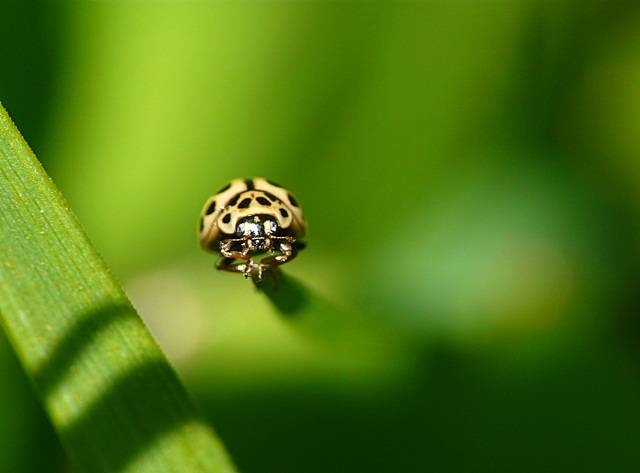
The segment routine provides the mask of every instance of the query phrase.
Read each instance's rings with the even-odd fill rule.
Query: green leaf
[[[170,365],[82,229],[59,192],[0,104],[0,312],[3,325],[17,353],[69,455],[87,472],[234,472],[235,468],[211,428],[202,420]]]

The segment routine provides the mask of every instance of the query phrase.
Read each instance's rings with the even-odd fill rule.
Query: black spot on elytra
[[[254,180],[248,179],[246,180],[245,181],[245,185],[247,186],[247,190],[253,190],[255,189],[253,181]]]
[[[241,209],[248,208],[251,203],[251,198],[245,198],[238,204],[238,208]]]
[[[288,214],[287,210],[286,210],[282,208],[279,209],[279,210],[283,218],[287,218],[289,214]]]
[[[200,220],[200,224],[199,226],[200,230],[198,231],[202,232],[204,226],[204,222],[202,218]]]
[[[278,184],[270,180],[267,180],[268,183],[276,187],[283,187]]]
[[[264,206],[270,206],[271,204],[271,202],[266,198],[261,196],[256,198],[257,202]]]
[[[293,207],[298,207],[298,203],[294,197],[289,193],[288,196],[289,201]]]
[[[231,214],[227,214],[222,218],[223,223],[228,224],[230,222],[231,218]]]
[[[216,206],[216,202],[215,200],[211,202],[211,203],[206,210],[205,214],[207,215],[211,215],[215,210]]]
[[[239,198],[240,194],[236,194],[227,204],[227,206],[234,206],[237,202]]]
[[[229,189],[231,185],[231,183],[228,183],[227,185],[220,189],[217,193],[218,194],[219,194]]]
[[[274,202],[277,200],[278,200],[274,195],[269,192],[265,191],[262,191],[266,196]]]

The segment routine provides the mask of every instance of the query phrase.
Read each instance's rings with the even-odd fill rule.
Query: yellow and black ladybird
[[[275,282],[279,266],[293,259],[306,245],[300,240],[305,236],[307,225],[297,199],[286,189],[264,178],[258,177],[250,179],[235,179],[206,201],[201,214],[199,236],[200,243],[203,249],[220,253],[222,257],[217,264],[217,269],[242,273],[247,278],[251,275],[256,286],[262,282],[265,271],[269,271]],[[256,264],[254,258],[266,254],[270,254]]]

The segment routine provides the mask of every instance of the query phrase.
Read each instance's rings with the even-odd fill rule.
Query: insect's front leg
[[[246,279],[255,270],[256,266],[254,264],[250,254],[246,239],[242,238],[243,239],[233,239],[225,240],[220,242],[220,251],[223,256],[218,262],[216,266],[218,270],[225,270],[231,272],[239,272],[243,273]],[[241,243],[241,250],[233,249],[232,248],[235,243]],[[246,260],[246,263],[233,264],[235,260]]]
[[[239,264],[233,264],[236,260],[235,258],[223,256],[217,263],[215,267],[219,270],[223,270],[231,272],[239,272],[244,273],[246,268],[247,264],[243,263]]]
[[[270,256],[262,260],[260,264],[268,266],[270,268],[276,268],[276,267],[294,259],[298,254],[300,247],[296,244],[297,242],[289,237],[274,237],[276,238],[286,240],[278,244],[278,249],[282,254],[274,256]]]
[[[295,258],[300,250],[305,247],[304,243],[299,243],[291,237],[274,237],[281,240],[277,246],[277,250],[283,254],[268,257],[263,259],[260,263],[260,269],[257,282],[254,277],[254,282],[258,287],[262,282],[264,273],[267,272],[273,281],[274,289],[278,289],[279,283],[283,276],[279,268],[279,266]]]
[[[220,242],[220,252],[224,257],[238,259],[247,260],[251,259],[249,253],[249,248],[246,239],[243,238],[239,239],[232,239],[224,240]],[[241,250],[236,249],[232,249],[235,243],[240,243]],[[235,245],[236,247],[239,245]]]

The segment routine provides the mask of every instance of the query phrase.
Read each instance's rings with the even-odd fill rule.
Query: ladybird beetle
[[[307,225],[297,199],[286,189],[264,178],[258,177],[250,179],[235,179],[207,200],[201,213],[199,233],[199,240],[203,249],[220,253],[222,256],[215,267],[220,270],[243,273],[246,279],[251,276],[257,287],[261,284],[266,270],[277,284],[278,267],[294,258],[306,245],[301,240],[306,233]],[[253,259],[267,254],[257,265]]]

